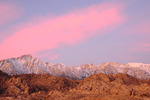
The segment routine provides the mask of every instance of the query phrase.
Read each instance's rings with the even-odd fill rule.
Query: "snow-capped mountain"
[[[57,64],[50,63],[48,62],[44,63],[40,60],[30,55],[24,55],[22,56],[17,58],[13,58],[2,60],[0,62],[0,70],[10,75],[21,74],[28,74],[32,73],[39,74],[44,74],[48,73],[57,76],[66,77],[74,79],[81,79],[87,77],[91,75],[100,73],[111,74],[123,73],[128,74],[134,77],[136,77],[142,79],[146,79],[150,78],[150,64],[136,63],[119,64],[117,63],[104,63],[98,66],[96,66],[92,64],[88,64],[74,67],[75,66],[69,67],[61,63]]]

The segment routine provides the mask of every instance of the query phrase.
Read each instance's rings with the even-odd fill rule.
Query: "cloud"
[[[150,24],[150,20],[145,20],[136,25],[131,27],[128,32],[127,30],[128,35],[129,34],[135,34],[135,37],[137,35],[138,36],[139,34],[140,38],[141,39],[136,39],[136,41],[134,43],[133,48],[130,49],[130,51],[137,52],[150,52],[150,39],[149,41],[150,33],[150,27],[149,29]]]
[[[0,59],[8,58],[11,57],[15,57],[19,56],[23,54],[28,54],[30,53],[34,55],[41,51],[54,49],[63,47],[68,46],[73,46],[84,42],[88,40],[88,39],[100,34],[103,34],[108,31],[115,28],[119,25],[124,22],[124,17],[122,14],[121,10],[123,5],[122,4],[112,3],[105,3],[103,4],[93,5],[89,7],[82,9],[78,9],[60,16],[50,17],[53,15],[50,15],[47,17],[34,18],[28,22],[18,26],[18,30],[12,35],[6,38],[5,39],[0,45]],[[57,55],[53,58],[58,57]]]
[[[140,41],[140,42],[138,42],[134,45],[135,46],[129,49],[129,51],[132,51],[132,52],[150,52],[150,43],[145,43]],[[140,42],[141,42],[141,43]]]
[[[150,48],[146,48],[142,47],[144,48],[140,47],[135,47],[137,48],[131,48],[130,51],[135,52],[150,52]]]
[[[146,21],[145,21],[139,25],[135,27],[136,32],[139,32],[141,34],[145,34],[150,35],[150,26],[149,28],[150,24],[150,20]]]
[[[49,59],[52,60],[57,58],[61,55],[57,54],[56,54],[51,56],[50,55]]]
[[[127,29],[125,33],[130,34],[137,34],[150,35],[150,27],[149,29],[150,24],[150,20],[145,20],[135,25],[130,27],[130,28]]]
[[[7,23],[16,19],[20,17],[21,13],[19,9],[18,11],[18,8],[14,7],[16,6],[8,3],[0,3],[0,27],[3,25],[7,24]]]
[[[143,44],[144,47],[150,47],[150,43],[145,43],[147,44]]]

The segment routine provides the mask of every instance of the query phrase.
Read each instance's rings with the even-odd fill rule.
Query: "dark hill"
[[[102,74],[98,74],[92,75],[82,80],[74,80],[66,78],[59,77],[48,74],[39,75],[37,74],[26,74],[10,76],[0,71],[0,99],[3,100],[19,100],[23,99],[32,100],[88,100],[137,100],[150,99],[150,80],[146,80],[138,79],[126,74],[120,74],[122,73],[116,74],[108,74],[110,75]]]

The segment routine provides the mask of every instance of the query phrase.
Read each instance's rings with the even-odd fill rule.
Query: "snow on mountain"
[[[48,73],[56,76],[72,78],[73,79],[81,79],[90,76],[90,75],[102,73],[107,74],[112,74],[123,73],[128,74],[135,77],[143,79],[147,79],[150,78],[150,64],[136,63],[119,64],[117,63],[104,63],[100,65],[96,66],[92,64],[87,65],[89,64],[73,67],[75,66],[69,67],[61,63],[55,64],[47,62],[43,63],[42,61],[37,58],[33,57],[30,55],[24,55],[17,58],[13,58],[2,60],[0,62],[0,70],[10,75],[21,74],[28,74],[32,73],[39,74],[43,74]]]

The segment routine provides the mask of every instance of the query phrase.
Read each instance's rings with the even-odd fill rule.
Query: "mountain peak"
[[[22,55],[22,57],[32,58],[32,55],[30,54],[25,54],[27,55]]]
[[[32,55],[30,54],[25,54],[27,55],[23,55],[19,57],[17,58],[19,59],[31,59],[32,57]]]
[[[93,64],[91,62],[89,65],[89,68],[92,68]]]

